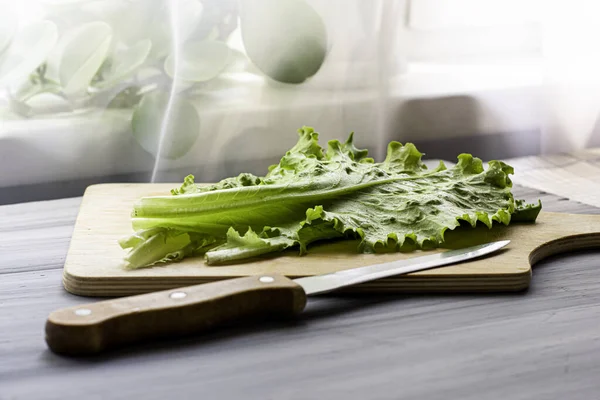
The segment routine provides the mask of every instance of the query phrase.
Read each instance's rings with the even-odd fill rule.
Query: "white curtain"
[[[4,3],[0,35],[0,74],[2,127],[0,133],[0,187],[136,173],[150,180],[180,180],[184,170],[196,174],[199,180],[212,181],[248,168],[259,174],[295,142],[297,129],[308,124],[323,132],[323,140],[344,137],[356,129],[359,142],[380,155],[384,146],[387,102],[393,76],[403,71],[404,55],[399,49],[405,1],[347,0],[132,0],[30,1]],[[270,76],[273,63],[292,69],[300,65],[303,82],[296,82],[293,70],[290,77]],[[251,43],[252,61],[246,57],[246,44]],[[321,45],[326,58],[318,60]]]
[[[297,128],[307,124],[322,133],[322,139],[344,138],[353,130],[358,146],[367,147],[380,159],[389,140],[421,142],[426,153],[446,155],[464,148],[480,151],[487,157],[570,151],[600,145],[599,101],[597,93],[600,57],[595,43],[600,26],[595,19],[600,7],[595,0],[564,1],[428,0],[51,0],[4,1],[0,22],[0,191],[19,186],[61,181],[123,179],[178,181],[189,172],[208,182],[244,171],[260,174],[295,142]],[[326,57],[320,58],[320,45]]]
[[[544,11],[544,24],[543,37],[545,81],[543,130],[544,134],[543,152],[548,153],[567,152],[592,147],[600,147],[600,48],[597,43],[600,36],[600,25],[597,20],[600,13],[600,2],[587,0],[563,1],[548,1]]]

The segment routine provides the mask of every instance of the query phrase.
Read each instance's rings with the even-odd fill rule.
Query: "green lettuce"
[[[125,259],[131,269],[203,254],[208,265],[229,263],[294,247],[303,255],[312,242],[333,239],[352,238],[361,240],[357,250],[364,253],[435,247],[443,245],[445,232],[465,223],[473,227],[479,222],[490,228],[494,222],[508,225],[516,216],[519,221],[534,222],[542,205],[527,205],[513,198],[509,175],[514,173],[513,168],[501,161],[490,161],[485,169],[481,160],[468,154],[460,154],[456,165],[448,170],[442,161],[435,169],[430,170],[421,162],[422,155],[412,143],[390,142],[385,160],[379,163],[368,157],[367,150],[355,148],[352,133],[346,142],[329,141],[326,150],[319,145],[317,132],[308,126],[299,130],[299,140],[263,178],[245,173],[208,186],[195,184],[193,175],[186,177],[182,185],[167,196],[143,197],[133,207],[132,224],[136,234],[119,241],[122,248],[131,250]]]

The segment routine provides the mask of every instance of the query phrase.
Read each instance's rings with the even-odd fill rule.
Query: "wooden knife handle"
[[[302,287],[282,275],[270,274],[271,275],[245,277],[134,296],[120,298],[58,310],[49,315],[45,328],[47,344],[54,352],[71,355],[93,354],[124,345],[147,340],[188,335],[243,320],[293,316],[301,312],[306,305],[306,295]]]

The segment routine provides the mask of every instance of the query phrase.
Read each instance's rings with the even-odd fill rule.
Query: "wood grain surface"
[[[152,340],[196,335],[236,324],[243,320],[259,323],[269,319],[292,319],[302,312],[306,306],[307,296],[302,286],[282,275],[271,274],[267,276],[252,276],[223,280],[209,284],[190,286],[174,290],[159,291],[137,296],[129,296],[60,309],[50,314],[45,327],[45,339],[49,347],[56,353],[75,356],[90,355]]]
[[[0,399],[163,399],[167,398],[242,399],[459,399],[463,400],[596,399],[600,390],[600,329],[600,251],[582,252],[548,259],[535,266],[530,288],[526,292],[504,294],[348,296],[310,299],[301,319],[294,323],[274,323],[230,329],[189,339],[150,344],[96,358],[68,359],[49,352],[44,341],[44,321],[54,309],[87,303],[94,299],[71,295],[62,288],[62,270],[80,198],[0,207],[0,380]],[[517,195],[533,200],[541,197],[547,211],[600,214],[599,210],[542,193],[516,188]]]
[[[184,259],[180,262],[135,270],[126,270],[122,261],[126,253],[117,244],[118,239],[132,234],[130,215],[133,203],[143,196],[168,194],[173,184],[105,184],[88,187],[84,196],[65,263],[63,284],[70,293],[89,296],[117,296],[137,294],[186,286],[235,277],[278,273],[292,278],[324,274],[345,269],[419,256],[433,251],[378,254],[361,254],[357,252],[358,243],[353,241],[317,244],[310,247],[307,255],[299,256],[296,249],[243,263],[225,266],[207,266],[201,257]],[[382,291],[405,292],[432,292],[515,291],[527,288],[531,279],[530,256],[535,251],[531,260],[538,261],[545,256],[578,248],[600,247],[600,215],[573,215],[543,211],[535,224],[513,224],[508,227],[497,223],[491,230],[481,224],[475,230],[470,227],[447,233],[445,248],[455,248],[508,239],[512,241],[505,250],[492,256],[450,266],[382,279],[348,288],[347,292],[378,292]],[[558,240],[571,236],[568,240]]]

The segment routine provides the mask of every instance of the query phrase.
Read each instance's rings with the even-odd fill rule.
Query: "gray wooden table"
[[[80,198],[0,206],[0,399],[245,399],[476,399],[600,399],[600,252],[586,252],[553,258],[536,266],[531,288],[525,293],[482,295],[374,296],[355,298],[322,298],[310,301],[305,315],[295,323],[272,323],[266,326],[230,329],[206,336],[142,346],[92,359],[68,359],[48,352],[43,337],[44,320],[52,310],[91,301],[65,293],[61,285],[61,272]],[[524,189],[515,190],[519,197],[543,199],[545,210],[580,213],[600,213],[598,209]]]

